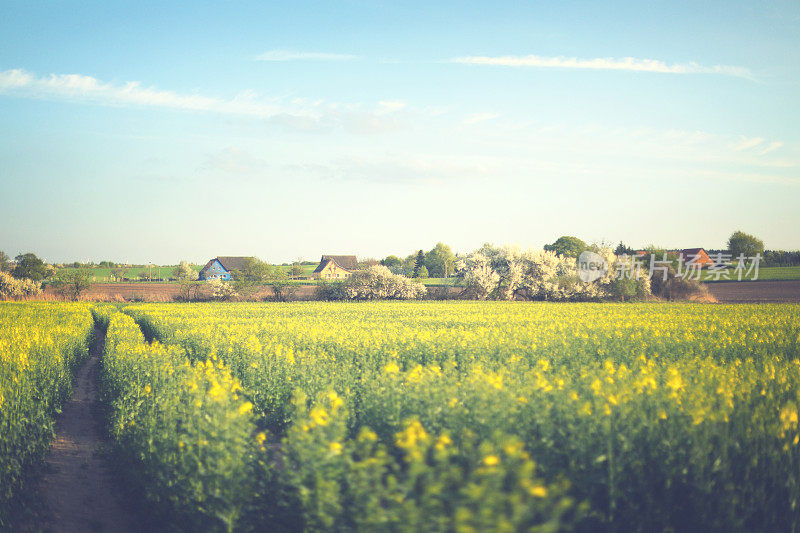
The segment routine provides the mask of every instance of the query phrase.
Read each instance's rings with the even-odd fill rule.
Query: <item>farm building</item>
[[[344,279],[350,276],[352,272],[358,269],[358,263],[355,255],[345,255],[341,256],[327,255],[323,255],[319,264],[312,274],[313,279],[324,279],[329,280],[334,279]]]
[[[702,266],[700,267],[705,267],[714,265],[714,261],[709,256],[707,252],[702,248],[692,248],[690,249],[685,249],[678,251],[679,256],[686,263],[692,262],[692,264]]]
[[[199,280],[205,280],[218,279],[227,280],[231,280],[231,272],[234,270],[241,270],[245,265],[246,260],[252,258],[246,257],[225,256],[212,259],[203,267],[199,274]]]

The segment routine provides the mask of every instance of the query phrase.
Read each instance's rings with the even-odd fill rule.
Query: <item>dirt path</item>
[[[73,398],[65,403],[62,413],[56,425],[56,436],[46,460],[45,470],[38,492],[45,507],[42,514],[45,523],[38,524],[45,532],[70,532],[93,531],[122,532],[135,531],[129,512],[120,505],[121,489],[113,476],[108,457],[103,451],[103,446],[106,442],[103,437],[98,399],[97,375],[106,333],[95,328],[95,340],[91,348],[90,358],[77,372]]]

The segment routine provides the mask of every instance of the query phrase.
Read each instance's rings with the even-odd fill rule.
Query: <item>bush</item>
[[[321,280],[317,283],[316,290],[316,295],[317,299],[327,301],[338,301],[343,300],[346,298],[343,287],[343,281],[333,281]]]
[[[672,301],[675,300],[687,300],[703,298],[707,297],[708,291],[706,287],[697,280],[682,277],[677,275],[677,271],[671,266],[669,266],[665,276],[661,273],[654,275],[650,281],[651,285],[652,294],[661,298]]]
[[[413,281],[403,276],[394,274],[385,266],[373,266],[366,270],[353,273],[343,284],[343,293],[347,299],[362,300],[391,299],[402,300],[422,298],[428,294],[424,285]]]
[[[588,301],[614,297],[615,288],[611,286],[618,275],[618,267],[624,267],[622,258],[617,258],[610,250],[598,249],[596,253],[603,257],[608,265],[608,270],[604,276],[590,283],[585,283],[579,279],[577,264],[574,258],[548,251],[529,249],[524,250],[514,246],[497,247],[486,243],[482,248],[461,259],[457,266],[457,272],[465,287],[465,295],[479,299],[498,299],[502,300],[523,299],[556,301],[561,300]],[[644,296],[650,293],[648,276],[639,275],[636,285],[636,293]]]
[[[67,299],[76,300],[80,299],[80,294],[91,287],[90,275],[88,271],[81,269],[69,268],[59,270],[56,275],[53,281],[53,286],[58,294]]]
[[[208,281],[207,283],[210,289],[210,294],[212,299],[220,301],[231,301],[239,296],[231,283],[222,280],[218,278],[215,278]]]
[[[7,299],[20,298],[37,295],[42,292],[39,284],[30,279],[17,279],[4,272],[0,272],[0,299]]]

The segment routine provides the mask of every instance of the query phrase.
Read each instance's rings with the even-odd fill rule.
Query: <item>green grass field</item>
[[[157,266],[155,265],[151,267],[136,267],[128,268],[125,277],[131,280],[138,280],[140,273],[148,274],[152,272],[152,279],[168,279],[172,277],[172,273],[177,265],[171,265]],[[94,267],[86,269],[90,272],[93,282],[99,283],[114,282],[112,274],[112,269],[103,267]],[[193,268],[199,272],[203,265],[192,265]]]
[[[791,267],[763,267],[759,268],[757,281],[769,281],[800,280],[800,266],[793,266]],[[738,281],[738,276],[731,271],[730,279],[720,279],[719,282],[729,282]],[[742,280],[751,280],[754,275],[750,274],[745,276],[743,275]],[[707,274],[704,274],[703,280],[713,282],[713,278],[709,279]]]

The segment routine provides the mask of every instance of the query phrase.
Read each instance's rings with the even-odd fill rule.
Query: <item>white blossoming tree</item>
[[[613,286],[617,272],[615,267],[617,259],[611,251],[605,248],[595,251],[604,258],[609,267],[604,276],[590,283],[583,282],[579,277],[576,259],[547,251],[530,248],[524,250],[516,246],[495,246],[486,244],[479,249],[465,257],[460,258],[457,264],[457,271],[468,295],[481,299],[490,299],[585,300],[606,298],[615,294]],[[649,294],[649,280],[644,276],[639,288]]]
[[[401,275],[393,274],[386,266],[376,265],[362,271],[355,271],[343,284],[342,290],[346,298],[351,299],[364,300],[387,299],[415,299],[424,297],[427,293],[425,286]]]
[[[207,282],[210,292],[211,299],[226,301],[237,298],[239,295],[236,291],[231,283],[218,278],[213,278]]]
[[[17,279],[6,272],[0,272],[0,298],[5,299],[26,297],[38,295],[42,292],[38,283],[30,279]]]

